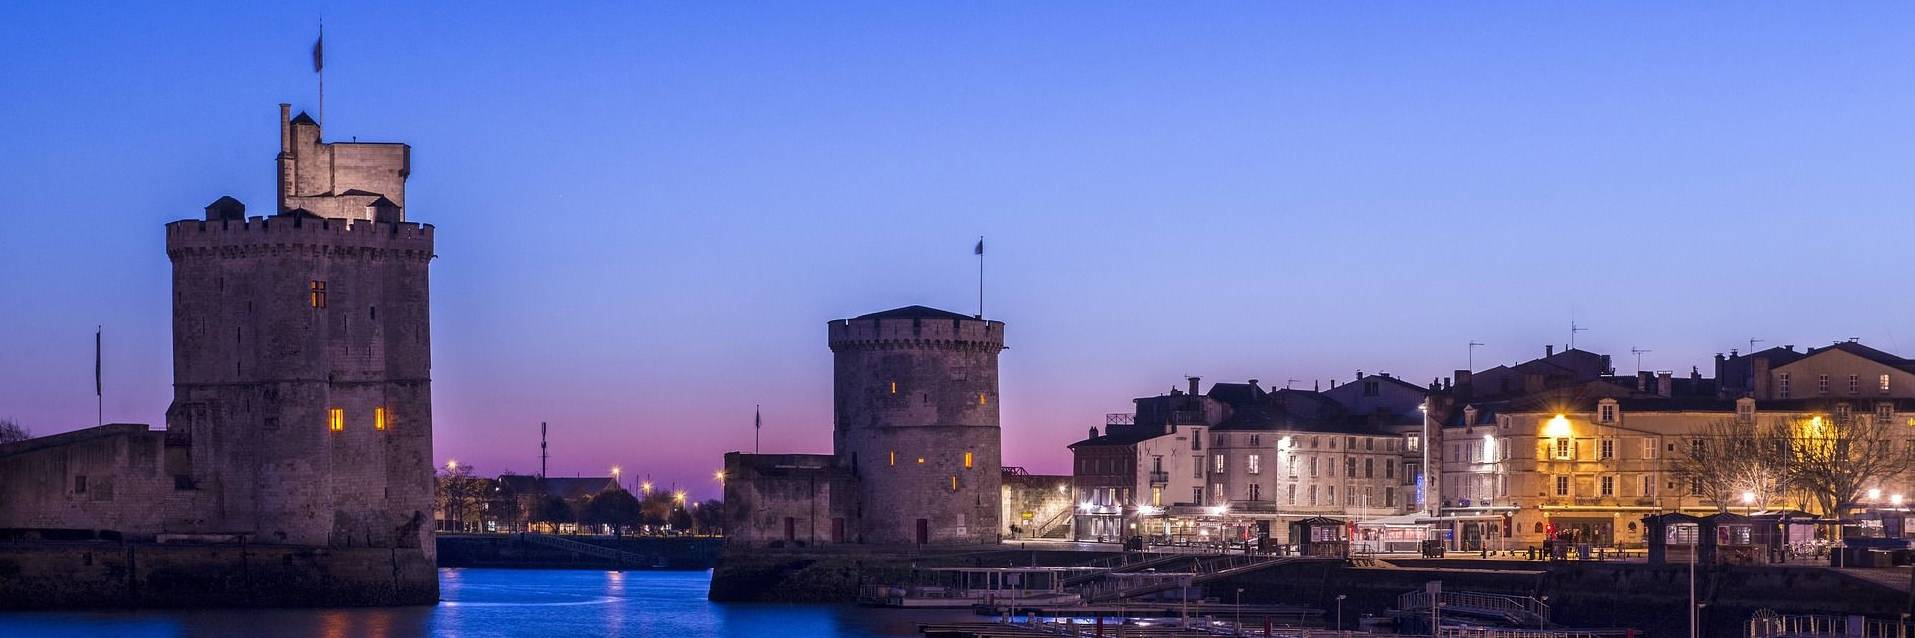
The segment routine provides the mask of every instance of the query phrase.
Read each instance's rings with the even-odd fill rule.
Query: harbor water
[[[429,607],[330,609],[247,609],[0,613],[0,637],[233,638],[462,638],[563,636],[567,638],[659,636],[664,638],[727,637],[813,638],[822,637],[882,638],[916,636],[918,623],[978,619],[963,610],[885,610],[850,606],[714,603],[706,600],[710,572],[492,569],[443,569],[440,573],[442,603]]]

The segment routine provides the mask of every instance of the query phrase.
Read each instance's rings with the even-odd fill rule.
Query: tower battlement
[[[166,249],[169,257],[176,258],[191,254],[224,253],[238,249],[242,255],[251,249],[264,250],[296,249],[300,247],[331,249],[367,249],[399,252],[401,257],[427,259],[433,255],[433,228],[431,224],[412,222],[378,222],[363,220],[317,218],[290,215],[221,221],[181,220],[166,224]]]
[[[852,349],[940,348],[957,349],[983,349],[995,352],[1004,348],[1004,322],[984,320],[919,306],[913,306],[849,319],[831,321],[828,325],[829,345],[834,352]]]

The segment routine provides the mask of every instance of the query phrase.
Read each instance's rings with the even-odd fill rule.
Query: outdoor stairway
[[[1550,612],[1548,605],[1532,597],[1468,592],[1440,592],[1436,601],[1444,615],[1459,614],[1499,619],[1519,626],[1529,627],[1545,625],[1549,622]],[[1397,606],[1398,610],[1427,612],[1431,605],[1431,594],[1427,592],[1410,592],[1400,595]]]
[[[525,542],[570,552],[575,554],[605,559],[619,565],[642,566],[652,566],[651,557],[593,544],[542,534],[525,533],[520,535]]]
[[[1143,582],[1125,582],[1121,579],[1104,579],[1087,583],[1077,590],[1087,603],[1126,599],[1177,589],[1287,564],[1314,561],[1341,560],[1322,558],[1288,556],[1226,555],[1222,556],[1198,556],[1193,571],[1180,573],[1164,573]]]

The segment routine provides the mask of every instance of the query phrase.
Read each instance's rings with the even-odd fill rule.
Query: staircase
[[[578,555],[600,558],[621,566],[647,567],[654,566],[654,561],[649,556],[637,554],[599,545],[572,540],[550,535],[527,533],[519,535],[526,543],[562,550]]]
[[[1073,511],[1071,507],[1065,507],[1044,522],[1035,526],[1030,534],[1030,538],[1045,539],[1068,539],[1070,531],[1070,523]]]

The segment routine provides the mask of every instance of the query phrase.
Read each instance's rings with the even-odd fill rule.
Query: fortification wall
[[[97,542],[0,542],[0,609],[169,607],[308,607],[428,605],[438,600],[437,571],[431,558],[418,549],[328,549],[257,545],[185,545]]]
[[[166,443],[166,434],[139,424],[114,424],[0,446],[0,528],[45,528],[116,531],[129,538],[151,538],[160,533],[211,533],[202,514],[203,493],[176,481],[176,474],[184,472],[184,450]]]
[[[862,535],[858,525],[859,497],[856,481],[828,455],[752,455],[733,452],[725,456],[725,506],[727,541],[739,545],[809,545],[858,542]]]

